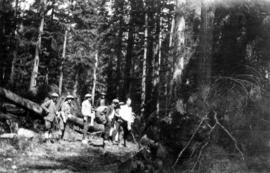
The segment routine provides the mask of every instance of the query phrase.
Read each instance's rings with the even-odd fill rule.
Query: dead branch
[[[227,134],[233,141],[234,143],[234,145],[236,149],[241,155],[242,160],[246,160],[244,158],[244,154],[243,153],[238,146],[237,141],[233,136],[228,130],[228,129],[225,128],[219,121],[217,117],[217,113],[215,111],[214,119],[215,117],[216,124],[220,126]]]
[[[209,126],[210,128],[208,139],[206,143],[202,146],[200,150],[196,161],[193,167],[192,166],[192,170],[193,172],[199,162],[203,151],[208,145],[210,142],[211,137],[212,133],[216,127],[217,123],[216,123],[212,126],[208,124],[207,123],[208,128]]]
[[[178,162],[184,152],[188,147],[191,143],[193,139],[197,133],[203,123],[207,118],[208,115],[205,115],[201,120],[199,124],[195,130],[193,134],[186,145],[185,146],[180,152],[181,153],[179,153],[177,158],[172,166],[172,168],[174,168]]]

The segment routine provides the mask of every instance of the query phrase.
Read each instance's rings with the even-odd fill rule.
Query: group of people
[[[106,106],[105,93],[101,93],[101,96],[98,100],[96,105],[92,105],[92,98],[91,94],[87,93],[84,97],[81,107],[81,113],[83,117],[84,123],[82,143],[87,144],[88,142],[87,134],[89,127],[94,126],[95,123],[102,124],[104,125],[104,130],[102,134],[103,140],[111,141],[115,144],[119,144],[121,136],[123,136],[124,146],[126,146],[126,140],[131,130],[131,126],[134,121],[135,116],[132,110],[131,103],[131,99],[127,98],[125,103],[121,102],[117,99],[113,99],[109,106]],[[73,105],[72,103],[75,98],[71,95],[67,95],[64,101],[61,105],[57,107],[57,102],[59,95],[56,93],[51,93],[49,99],[40,105],[45,111],[46,114],[44,118],[45,122],[46,133],[51,134],[54,126],[55,127],[56,124],[61,133],[60,138],[63,138],[65,129],[68,121],[75,114]]]

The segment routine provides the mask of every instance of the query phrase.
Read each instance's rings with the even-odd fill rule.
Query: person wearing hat
[[[112,133],[114,128],[114,120],[113,122],[116,113],[116,109],[119,103],[119,100],[117,99],[113,99],[113,100],[110,106],[108,106],[107,111],[105,116],[106,118],[105,128],[104,139],[112,138],[113,133],[112,135]]]
[[[82,109],[81,111],[84,118],[84,130],[82,143],[87,143],[86,137],[87,135],[89,123],[90,123],[90,126],[93,126],[94,124],[94,122],[95,114],[92,113],[91,96],[91,94],[86,94],[85,97],[85,99],[82,103]]]
[[[61,107],[61,112],[62,122],[63,120],[60,130],[61,128],[62,133],[61,138],[63,138],[64,133],[66,125],[66,123],[69,117],[72,116],[73,112],[72,100],[75,98],[71,95],[67,95],[67,96],[64,102]]]
[[[97,123],[99,123],[104,124],[106,120],[105,121],[106,109],[107,109],[105,97],[106,94],[103,91],[101,94],[101,97],[97,100],[95,104],[96,106],[96,119]]]
[[[53,125],[53,123],[55,119],[57,111],[56,104],[58,96],[59,97],[57,93],[51,93],[48,100],[45,100],[41,105],[41,106],[45,112],[46,114],[45,118],[44,116],[45,123],[45,127],[48,133],[48,135],[50,135],[52,131]]]
[[[126,146],[126,141],[128,136],[131,132],[131,126],[134,122],[135,116],[134,118],[134,114],[132,110],[131,104],[132,100],[129,98],[126,99],[126,104],[121,106],[119,113],[119,119],[122,121],[119,121],[120,125],[122,128],[124,133],[123,136],[124,144],[122,145]],[[119,130],[118,131],[119,133]],[[118,139],[119,141],[119,138]]]
[[[105,107],[106,105],[106,99],[105,98],[106,94],[103,92],[99,95],[101,95],[99,99],[98,99],[96,103],[96,107]]]

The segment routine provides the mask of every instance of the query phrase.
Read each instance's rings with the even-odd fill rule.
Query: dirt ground
[[[109,173],[118,172],[119,165],[129,159],[137,152],[138,148],[134,143],[127,142],[127,147],[114,145],[110,143],[106,143],[104,149],[100,146],[96,146],[83,144],[79,141],[67,141],[61,140],[57,142],[45,141],[38,139],[0,139],[0,172],[23,172],[27,173],[44,172],[58,172],[62,173],[71,172],[100,172]],[[93,138],[92,143],[101,143],[101,139]]]

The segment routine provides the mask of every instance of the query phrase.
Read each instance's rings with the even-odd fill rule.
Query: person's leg
[[[51,133],[52,123],[50,121],[46,120],[45,121],[46,135],[46,136],[44,137],[49,138],[51,137]]]
[[[95,113],[91,113],[90,118],[90,126],[94,126]]]
[[[66,120],[68,120],[67,115],[63,114],[62,119],[63,125],[61,131],[62,131],[61,134],[61,139],[65,138],[64,137],[65,131],[68,121]]]
[[[123,133],[124,146],[126,146],[126,141],[129,133],[128,126],[127,122],[125,122],[127,121],[123,122],[123,131],[124,135]]]
[[[110,124],[112,123],[108,122],[105,124],[104,138],[106,140],[108,140],[110,131]]]
[[[83,139],[85,139],[87,135],[88,127],[88,117],[84,117],[84,126],[83,135]]]
[[[121,141],[119,140],[120,136],[120,128],[121,122],[117,121],[115,123],[115,137],[114,141],[117,142]]]

